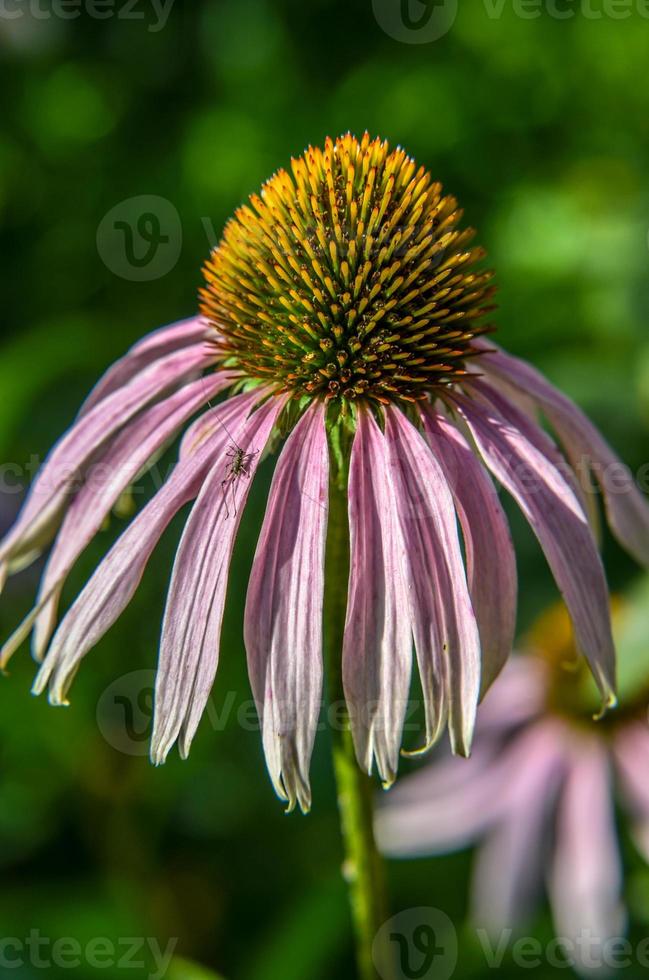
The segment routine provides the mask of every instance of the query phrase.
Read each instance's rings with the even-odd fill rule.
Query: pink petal
[[[493,733],[510,734],[512,730],[544,712],[547,700],[548,688],[548,673],[547,664],[536,656],[515,654],[508,661],[504,669],[486,695],[479,709],[476,730],[476,738],[482,738],[486,732]]]
[[[475,387],[481,396],[480,403],[463,396],[457,396],[457,404],[470,429],[479,451],[493,474],[516,500],[538,538],[572,618],[578,644],[588,660],[607,707],[614,704],[615,654],[611,632],[608,591],[601,562],[585,516],[574,491],[547,453],[542,452],[544,441],[542,430],[538,430],[511,404],[490,391],[488,401],[484,389],[476,382]]]
[[[476,925],[495,935],[520,924],[530,913],[542,879],[545,836],[549,829],[550,818],[556,803],[557,792],[565,769],[565,729],[553,720],[535,724],[516,739],[501,786],[494,785],[493,792],[501,796],[501,819],[480,849],[474,873],[472,892],[472,918]]]
[[[624,796],[633,821],[633,837],[638,848],[649,862],[649,783],[646,778],[649,767],[649,729],[646,722],[637,721],[624,726],[616,736],[614,744],[615,759]]]
[[[430,762],[416,773],[401,778],[381,803],[375,815],[375,832],[380,851],[392,857],[412,857],[444,853],[468,846],[477,840],[501,816],[504,773],[502,760],[498,758],[495,744],[477,744],[470,759],[444,758]]]
[[[352,445],[349,481],[350,567],[348,599],[343,648],[343,681],[357,756],[361,766],[370,774],[374,756],[383,785],[390,785],[396,776],[401,738],[409,691],[412,653],[410,624],[408,615],[409,599],[404,577],[404,550],[397,517],[385,440],[370,412],[360,409],[356,433]]]
[[[86,414],[109,395],[123,387],[139,373],[163,357],[174,352],[195,344],[209,341],[215,337],[214,331],[203,318],[196,316],[161,328],[147,335],[132,347],[123,357],[113,364],[91,391],[80,411],[80,415]]]
[[[310,808],[309,766],[320,712],[322,681],[322,629],[325,549],[328,505],[328,454],[323,404],[315,402],[291,432],[277,463],[247,593],[244,632],[250,679],[262,724],[264,746],[268,768],[277,794],[293,809],[297,800],[304,813]]]
[[[145,410],[117,434],[98,463],[91,466],[83,486],[70,505],[50,557],[40,585],[37,605],[48,595],[53,595],[36,619],[33,651],[36,660],[41,660],[55,625],[59,597],[67,576],[79,556],[98,532],[122,493],[138,476],[148,463],[188,419],[211,398],[228,386],[233,378],[226,372],[219,372],[190,383],[168,398]]]
[[[463,532],[470,593],[479,628],[482,654],[482,695],[488,689],[500,672],[512,650],[516,625],[517,585],[516,560],[508,524],[493,484],[463,437],[447,419],[431,410],[422,414],[426,437],[443,471],[453,494]]]
[[[450,734],[454,751],[466,756],[470,748],[480,687],[480,640],[463,564],[453,499],[441,466],[422,437],[398,409],[388,408],[386,412],[386,437],[400,525],[404,541],[409,603],[427,713],[426,749],[436,738],[444,718],[444,707],[448,705]]]
[[[530,794],[526,783],[540,765],[541,776],[549,771],[549,762],[555,759],[560,742],[553,726],[535,725],[505,743],[492,732],[477,739],[471,758],[467,760],[445,756],[433,760],[414,774],[401,779],[381,804],[374,821],[380,849],[393,856],[413,856],[443,853],[468,846],[488,831],[509,820],[512,810],[525,793]]]
[[[34,692],[41,693],[49,681],[51,702],[55,704],[65,703],[65,694],[82,658],[103,636],[129,603],[138,586],[152,552],[168,524],[181,507],[197,495],[207,475],[215,464],[223,468],[228,436],[223,430],[216,430],[194,455],[178,463],[170,478],[156,495],[131,523],[96,570],[61,623],[53,639],[50,649],[36,678]],[[256,392],[229,399],[220,407],[224,423],[237,432],[261,392]]]
[[[240,519],[248,494],[251,481],[274,425],[285,403],[284,399],[272,398],[251,415],[244,424],[232,429],[234,443],[254,455],[248,462],[249,479],[241,474],[233,484],[223,485],[228,476],[228,460],[221,456],[210,471],[186,524],[176,556],[165,612],[156,685],[154,723],[151,752],[153,762],[161,765],[179,734],[181,755],[186,756],[211,690],[218,663],[221,628],[231,556]]]
[[[580,471],[585,463],[592,469],[603,491],[608,520],[612,531],[621,543],[641,564],[649,566],[649,503],[639,490],[629,469],[625,466],[588,418],[572,401],[550,383],[534,368],[524,361],[499,351],[484,353],[479,361],[488,376],[502,380],[534,398],[547,417],[564,446],[571,461]]]
[[[617,842],[608,755],[605,747],[597,737],[578,737],[573,747],[572,760],[563,791],[558,816],[557,833],[549,885],[551,901],[557,933],[574,941],[585,933],[595,939],[600,958],[606,941],[624,934],[624,913],[621,903],[622,871]],[[577,943],[576,953],[581,952]]]
[[[59,524],[69,496],[90,462],[97,459],[98,451],[139,411],[197,370],[207,367],[212,356],[203,344],[197,344],[164,357],[139,374],[130,384],[110,395],[77,422],[52,450],[36,478],[16,523],[0,545],[0,569],[6,562],[11,569],[12,563],[26,557],[35,558],[40,550],[52,537]]]
[[[217,405],[215,408],[211,408],[200,415],[195,420],[186,430],[182,437],[179,449],[179,461],[195,454],[202,444],[212,436],[218,428],[224,433],[223,421],[220,414],[221,405]],[[263,390],[257,388],[257,400],[261,401],[265,395]],[[233,437],[230,432],[226,432],[230,445],[234,445]],[[253,387],[249,392],[255,392]]]

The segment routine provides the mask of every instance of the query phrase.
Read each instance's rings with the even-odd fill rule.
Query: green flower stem
[[[349,560],[349,544],[346,489],[343,480],[336,477],[331,481],[327,545],[325,609],[325,647],[328,673],[334,767],[345,856],[343,871],[349,890],[360,980],[387,980],[391,976],[388,949],[377,948],[377,933],[388,917],[383,865],[375,843],[373,828],[373,810],[374,782],[358,767],[344,697],[342,678],[342,649],[346,607]]]

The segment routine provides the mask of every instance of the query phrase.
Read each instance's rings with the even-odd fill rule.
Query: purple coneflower
[[[474,230],[459,230],[461,209],[402,149],[391,151],[385,142],[347,135],[293,159],[290,172],[281,170],[232,218],[206,264],[200,315],[146,336],[107,372],[42,468],[14,527],[0,545],[0,579],[28,564],[54,539],[35,609],[2,651],[2,665],[33,627],[33,654],[42,664],[33,689],[62,705],[80,662],[126,608],[163,531],[183,505],[194,501],[176,555],[163,623],[156,689],[152,758],[162,763],[175,742],[186,757],[215,679],[231,555],[250,486],[262,458],[286,435],[277,463],[248,588],[244,628],[251,684],[261,717],[266,758],[275,790],[292,807],[310,808],[309,766],[321,702],[325,552],[330,494],[348,494],[349,570],[341,670],[358,761],[370,773],[374,761],[385,786],[395,779],[415,647],[426,711],[424,748],[433,743],[447,721],[455,751],[468,754],[479,697],[497,676],[510,651],[515,624],[516,568],[508,525],[487,470],[514,496],[541,542],[606,705],[614,700],[614,660],[605,577],[573,467],[586,459],[601,479],[611,530],[638,559],[649,562],[649,509],[627,471],[578,409],[531,368],[485,342],[494,289],[491,272],[475,270],[485,252],[469,245]],[[67,576],[122,494],[190,419],[173,473],[112,547],[56,629],[58,601]],[[542,410],[566,452],[564,457],[533,416]],[[345,561],[327,574],[346,585]],[[605,479],[615,462],[616,487]],[[223,392],[228,397],[214,408],[209,402]]]
[[[379,844],[385,853],[399,858],[445,853],[480,841],[472,886],[473,922],[497,938],[522,925],[531,912],[545,873],[557,935],[567,942],[568,955],[582,971],[606,966],[607,945],[625,934],[625,912],[622,900],[623,875],[615,819],[616,794],[630,818],[634,839],[642,856],[649,862],[649,791],[646,776],[649,760],[649,727],[647,723],[647,686],[604,720],[594,723],[583,669],[572,641],[570,623],[562,606],[542,617],[531,639],[529,654],[512,658],[482,704],[477,723],[472,759],[466,761],[442,754],[411,776],[403,779],[377,813],[376,826]]]

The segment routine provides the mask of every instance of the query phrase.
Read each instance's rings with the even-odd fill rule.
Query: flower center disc
[[[416,400],[465,376],[464,360],[473,354],[471,339],[489,328],[477,321],[493,307],[485,305],[494,292],[489,271],[475,272],[471,267],[485,256],[483,248],[466,248],[476,232],[456,229],[462,215],[453,196],[443,196],[441,187],[401,149],[390,151],[388,143],[365,135],[361,141],[350,135],[326,141],[324,150],[311,147],[291,163],[291,173],[280,169],[226,225],[222,239],[204,266],[205,286],[200,290],[202,312],[218,332],[221,357],[247,375],[299,394],[349,400],[368,399],[383,403]]]

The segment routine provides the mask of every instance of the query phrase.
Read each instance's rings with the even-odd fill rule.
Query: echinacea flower
[[[557,935],[563,941],[569,958],[581,972],[606,968],[612,942],[624,936],[623,873],[615,815],[616,797],[627,815],[639,853],[649,862],[649,793],[646,776],[649,759],[649,729],[647,711],[649,676],[620,708],[602,721],[593,721],[582,667],[572,641],[570,624],[563,606],[544,615],[531,637],[528,654],[513,656],[481,705],[471,760],[459,760],[442,753],[414,774],[402,780],[377,813],[376,827],[379,844],[386,855],[411,857],[449,852],[479,842],[472,884],[472,921],[497,939],[521,927],[530,916],[545,876]],[[646,644],[646,605],[638,624]],[[628,619],[639,619],[632,609]]]
[[[43,661],[33,689],[62,705],[80,662],[124,610],[164,529],[182,506],[194,500],[177,552],[164,616],[156,687],[152,758],[160,764],[176,741],[186,757],[214,681],[232,550],[252,479],[265,454],[287,435],[276,466],[247,596],[244,630],[251,684],[260,715],[267,763],[276,792],[292,806],[310,807],[309,766],[321,702],[323,589],[330,479],[348,488],[350,565],[342,670],[358,761],[367,772],[375,763],[386,786],[395,779],[415,648],[426,708],[425,746],[432,744],[448,719],[453,745],[462,754],[469,750],[478,699],[499,672],[510,650],[515,623],[516,569],[508,526],[487,468],[517,500],[540,540],[607,705],[613,700],[614,664],[605,577],[574,474],[550,438],[519,405],[519,389],[548,415],[571,463],[582,454],[603,468],[615,457],[579,410],[527,366],[484,344],[493,293],[492,272],[476,270],[484,251],[468,246],[475,232],[458,228],[462,214],[456,202],[403,152],[377,139],[345,136],[293,159],[290,172],[281,170],[232,218],[206,264],[200,316],[160,330],[136,344],[98,383],[72,427],[46,459],[14,527],[0,545],[0,579],[30,562],[54,539],[35,609],[1,653],[3,665],[33,626],[35,658]],[[170,477],[112,547],[56,629],[57,606],[66,577],[125,489],[198,412],[180,446],[178,462]],[[649,510],[625,467],[623,489],[604,487],[611,526],[622,542],[643,561],[649,559]],[[228,397],[215,407],[206,407],[221,392]],[[463,530],[466,567],[455,517]]]

